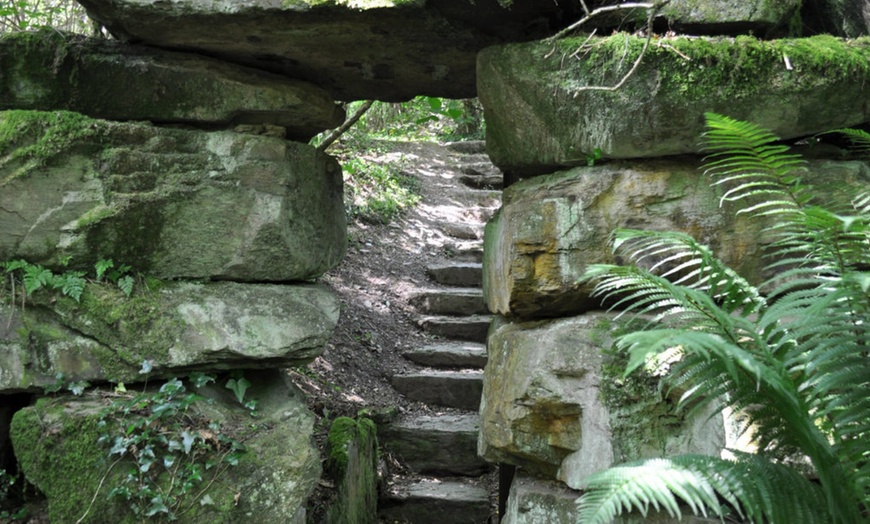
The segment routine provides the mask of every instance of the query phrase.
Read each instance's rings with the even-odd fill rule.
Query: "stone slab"
[[[700,152],[705,112],[713,112],[755,123],[784,138],[800,137],[870,121],[870,107],[865,103],[870,95],[870,38],[847,40],[824,35],[808,38],[765,41],[745,36],[733,38],[676,38],[663,40],[649,47],[636,72],[617,91],[583,90],[586,86],[613,86],[630,70],[646,39],[618,33],[608,38],[570,38],[558,41],[494,46],[481,52],[478,59],[478,88],[487,123],[487,150],[494,164],[513,178],[546,174],[567,166],[586,165],[589,156],[599,149],[604,159],[645,158]]]
[[[463,317],[439,316],[427,316],[419,319],[418,323],[424,331],[433,335],[451,339],[462,340],[481,343],[485,343],[490,322],[493,318],[489,315],[475,315]]]
[[[447,523],[466,524],[487,524],[490,516],[489,493],[479,486],[455,481],[430,481],[422,480],[415,483],[393,486],[379,504],[379,516],[388,522],[412,522],[416,524],[443,524]]]
[[[321,131],[339,126],[344,121],[344,111],[336,105],[326,91],[312,84],[194,54],[168,51],[137,45],[126,45],[114,40],[90,39],[77,35],[65,35],[53,30],[46,30],[36,33],[6,34],[0,41],[0,109],[61,110],[75,111],[97,118],[120,121],[143,120],[165,124],[185,124],[212,129],[246,125],[268,124],[285,128],[287,138],[306,141]]]
[[[458,415],[418,416],[401,420],[379,427],[379,443],[400,459],[402,463],[415,473],[446,475],[479,476],[489,471],[492,466],[477,456],[477,443],[479,427],[479,418],[477,414]]]
[[[473,262],[446,262],[448,263],[434,264],[429,266],[426,271],[428,276],[437,283],[448,286],[471,287],[480,287],[482,284],[482,264]]]
[[[391,382],[394,388],[411,400],[422,402],[429,404],[477,411],[480,401],[483,384],[483,372],[466,370],[464,371],[426,371],[393,375]]]
[[[404,357],[418,364],[438,368],[450,368],[461,367],[482,369],[485,365],[487,359],[485,345],[471,342],[451,342],[447,343],[432,344],[412,349],[403,353]]]
[[[417,292],[409,298],[409,303],[421,313],[429,315],[473,315],[489,313],[480,288],[436,288]]]

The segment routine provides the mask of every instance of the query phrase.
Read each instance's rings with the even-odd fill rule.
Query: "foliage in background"
[[[579,502],[581,523],[605,523],[624,511],[663,511],[680,516],[680,502],[697,515],[736,516],[754,523],[783,522],[854,524],[867,521],[870,508],[870,344],[870,193],[862,194],[846,207],[832,211],[812,204],[811,192],[799,179],[803,162],[769,132],[754,125],[708,113],[707,149],[711,152],[706,172],[727,189],[721,201],[741,203],[740,213],[771,223],[775,240],[769,250],[769,269],[777,274],[759,287],[753,286],[689,236],[681,233],[620,230],[615,233],[614,249],[634,264],[625,266],[601,265],[591,267],[584,278],[597,280],[596,294],[615,300],[632,315],[652,316],[646,328],[617,338],[616,347],[630,355],[626,375],[644,365],[665,373],[667,384],[684,392],[680,404],[693,410],[712,403],[745,416],[745,431],[760,451],[756,454],[736,453],[733,460],[698,455],[637,461],[587,477],[587,491]],[[849,135],[865,146],[870,144],[870,134],[858,132]],[[817,481],[810,480],[798,465],[807,460]]]
[[[402,213],[415,205],[420,199],[418,183],[415,179],[401,173],[401,161],[376,161],[370,156],[349,156],[342,164],[344,176],[345,204],[348,217],[371,223],[389,223]]]
[[[393,103],[362,101],[348,104],[348,114],[353,114],[360,106],[370,105],[358,121],[335,142],[328,146],[327,151],[336,156],[343,165],[345,189],[345,207],[349,218],[372,223],[388,223],[417,203],[420,199],[418,184],[412,177],[402,174],[403,161],[384,156],[384,141],[403,140],[439,140],[446,141],[483,138],[484,128],[482,109],[476,99],[452,100],[422,96],[403,103]],[[325,133],[312,140],[312,145],[318,145],[324,140],[334,139]]]
[[[0,0],[0,33],[34,30],[45,27],[49,27],[64,31],[82,34],[93,34],[95,30],[93,23],[82,6],[73,0]]]

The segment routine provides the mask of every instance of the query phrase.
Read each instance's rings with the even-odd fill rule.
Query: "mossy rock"
[[[494,163],[511,176],[520,177],[550,173],[565,166],[585,165],[598,149],[603,159],[656,157],[700,152],[706,112],[713,112],[755,123],[784,138],[804,136],[870,121],[870,107],[865,103],[870,95],[870,38],[847,40],[826,36],[766,41],[747,36],[732,38],[664,38],[651,43],[636,70],[616,91],[592,90],[588,88],[616,86],[628,73],[644,47],[645,39],[621,33],[604,38],[570,38],[557,41],[492,47],[479,54],[478,85],[487,123],[487,150]]]
[[[204,470],[205,483],[181,500],[178,522],[195,524],[243,522],[255,518],[268,522],[304,523],[304,504],[320,477],[320,460],[312,441],[313,417],[306,409],[303,395],[279,372],[247,373],[252,385],[245,398],[259,400],[257,417],[253,417],[221,383],[200,388],[197,392],[211,401],[199,401],[190,408],[188,416],[220,422],[227,434],[242,435],[246,449],[237,466]],[[135,515],[124,500],[108,495],[113,488],[121,485],[133,464],[126,459],[116,462],[116,457],[109,455],[110,444],[99,442],[101,434],[113,435],[111,416],[106,427],[99,422],[107,403],[98,391],[80,397],[61,397],[45,400],[17,412],[13,419],[11,435],[16,457],[25,475],[47,498],[51,522],[114,523],[130,524],[143,520]],[[172,482],[167,469],[157,482]],[[216,469],[218,476],[209,476]]]
[[[377,520],[378,450],[376,425],[368,418],[353,419],[348,417],[339,417],[334,420],[329,432],[327,466],[330,477],[337,483],[337,492],[330,505],[324,522],[331,524],[374,524]]]

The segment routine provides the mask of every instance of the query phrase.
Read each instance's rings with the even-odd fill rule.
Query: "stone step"
[[[467,342],[448,342],[444,343],[433,344],[409,350],[403,353],[404,357],[420,365],[438,368],[456,368],[460,367],[484,369],[487,360],[486,347],[482,344]]]
[[[417,292],[409,298],[409,303],[421,313],[432,315],[465,315],[488,314],[489,312],[483,297],[483,291],[479,288],[441,288],[439,289],[428,289]]]
[[[479,370],[445,371],[428,370],[423,372],[398,374],[391,377],[391,383],[394,388],[411,400],[422,402],[429,404],[477,411],[479,407],[483,384],[483,372]]]
[[[467,141],[457,141],[444,143],[443,146],[452,151],[466,155],[486,154],[486,144],[485,140],[469,140]]]
[[[496,209],[501,206],[501,198],[502,194],[501,190],[472,189],[467,187],[459,188],[444,188],[442,192],[444,196],[449,198],[456,203],[465,207],[475,207]]]
[[[464,317],[438,316],[429,316],[421,317],[418,322],[422,329],[428,333],[450,339],[471,341],[481,343],[485,343],[490,323],[492,319],[492,315],[475,315]]]
[[[445,243],[444,248],[445,253],[453,260],[459,262],[469,262],[478,264],[482,263],[483,253],[483,241],[457,241]]]
[[[439,229],[446,235],[461,240],[482,240],[484,232],[484,224],[480,223],[478,224],[461,222],[444,222],[439,225]]]
[[[482,284],[482,264],[475,262],[447,262],[449,263],[434,264],[427,267],[427,274],[431,279],[437,283],[448,286],[473,287],[480,287]]]
[[[390,523],[427,524],[487,524],[491,512],[488,491],[482,487],[468,482],[452,480],[420,480],[416,482],[397,482],[386,491],[379,502],[379,516],[382,521]]]
[[[459,177],[459,181],[463,184],[471,188],[478,189],[502,189],[504,184],[504,179],[501,173],[485,175],[479,174],[465,173]]]
[[[448,475],[479,476],[490,471],[493,467],[477,455],[477,445],[479,429],[479,416],[475,413],[469,414],[432,416],[422,415],[411,417],[378,427],[378,442],[389,451],[413,472],[434,475]]]

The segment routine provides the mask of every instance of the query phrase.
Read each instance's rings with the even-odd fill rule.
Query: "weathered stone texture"
[[[489,309],[502,315],[532,317],[568,315],[597,307],[601,300],[590,296],[593,284],[579,284],[578,280],[590,264],[620,262],[610,250],[609,237],[615,228],[626,228],[684,232],[710,247],[716,255],[754,284],[761,284],[769,275],[763,271],[769,260],[762,258],[765,243],[764,224],[735,213],[733,205],[719,206],[722,187],[710,187],[711,180],[700,173],[698,160],[692,156],[669,159],[613,162],[591,167],[583,167],[523,181],[508,188],[504,194],[502,209],[488,225],[485,238],[484,293]],[[817,182],[815,192],[820,202],[831,203],[846,200],[870,184],[870,165],[856,161],[813,160],[804,178],[809,183]]]
[[[643,47],[644,38],[619,34],[603,39],[570,38],[558,41],[498,46],[482,51],[478,60],[478,90],[486,115],[488,152],[495,164],[513,177],[544,174],[566,166],[587,164],[587,156],[600,149],[604,158],[654,157],[699,152],[705,112],[715,112],[757,124],[784,138],[803,136],[870,121],[870,39],[843,40],[828,36],[764,41],[744,36],[733,38],[663,38],[649,47],[636,72],[615,92],[582,89],[591,86],[613,86],[626,75]]]
[[[699,29],[708,34],[717,29],[721,32],[728,31],[742,31],[746,32],[770,30],[779,26],[787,25],[788,21],[800,8],[801,0],[672,0],[660,9],[660,15],[679,28]]]
[[[211,56],[309,81],[325,88],[337,99],[352,100],[372,98],[397,101],[421,95],[467,98],[475,95],[475,58],[478,51],[487,46],[508,41],[540,38],[576,18],[581,9],[578,4],[517,0],[507,3],[496,0],[405,0],[323,2],[311,0],[274,1],[190,0],[167,2],[152,0],[83,0],[83,4],[92,16],[120,38],[165,48],[195,50]]]
[[[190,511],[183,513],[177,522],[191,524],[237,523],[255,519],[265,522],[282,522],[301,524],[305,522],[305,503],[320,478],[321,468],[319,454],[312,441],[314,416],[307,410],[304,396],[280,371],[247,374],[253,386],[246,392],[246,398],[258,400],[257,416],[253,417],[221,383],[200,388],[197,392],[215,403],[198,402],[190,411],[241,433],[248,432],[244,443],[246,451],[238,466],[226,468],[209,483],[200,486],[206,490],[197,498],[189,496]],[[99,394],[46,400],[17,412],[12,421],[12,440],[18,461],[25,475],[48,499],[51,522],[101,523],[106,522],[131,523],[140,521],[120,498],[111,498],[106,494],[127,475],[132,464],[124,463],[111,467],[114,457],[109,457],[109,446],[98,443],[100,413],[107,404]],[[207,494],[211,504],[202,503]],[[210,474],[207,469],[203,474],[208,481]]]
[[[306,141],[323,130],[340,126],[345,114],[324,90],[307,83],[193,54],[174,52],[73,35],[63,35],[53,30],[39,32],[4,35],[0,40],[0,109],[67,110],[79,112],[93,117],[119,121],[144,120],[160,123],[182,123],[211,128],[230,127],[237,124],[270,124],[286,128],[288,138]]]
[[[295,366],[309,362],[321,354],[338,320],[339,302],[329,290],[319,285],[251,285],[232,283],[167,283],[154,290],[139,290],[130,298],[108,285],[89,285],[79,304],[67,297],[43,297],[42,302],[22,307],[3,305],[0,310],[0,392],[28,391],[53,384],[60,373],[66,381],[139,381],[143,362],[148,361],[153,368],[151,376],[162,377],[175,376],[194,370],[225,370]]]
[[[624,361],[614,360],[611,351],[615,334],[630,328],[626,321],[616,321],[612,314],[590,313],[585,315],[545,322],[511,323],[505,320],[495,322],[488,341],[489,361],[485,371],[478,452],[487,461],[515,464],[530,472],[556,479],[575,489],[582,488],[583,477],[617,463],[642,458],[687,453],[698,453],[718,456],[724,444],[724,430],[721,416],[708,418],[704,413],[689,419],[678,413],[670,400],[661,398],[655,377],[636,373],[623,380]]]
[[[31,262],[57,266],[67,256],[69,267],[90,270],[99,258],[111,259],[160,278],[210,278],[249,281],[295,281],[315,278],[336,265],[344,255],[346,242],[341,169],[335,160],[310,146],[269,137],[224,132],[208,133],[87,119],[75,113],[0,112],[0,260],[24,258]]]

